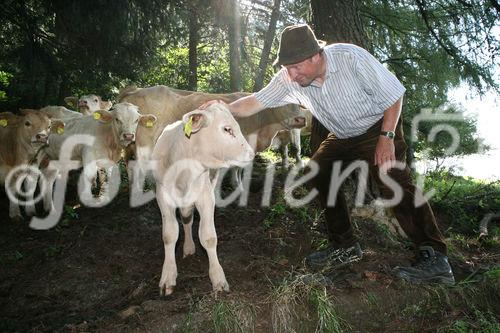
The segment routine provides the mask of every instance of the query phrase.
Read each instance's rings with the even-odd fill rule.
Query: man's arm
[[[241,98],[229,104],[229,108],[233,116],[241,118],[250,116],[259,112],[266,108],[257,100],[253,94],[248,96]]]
[[[391,168],[395,159],[395,151],[394,140],[384,136],[380,136],[376,147],[374,160],[374,164],[380,167],[384,166],[387,170]],[[401,112],[403,96],[391,106],[384,112],[383,122],[381,130],[384,131],[394,131],[398,122]]]

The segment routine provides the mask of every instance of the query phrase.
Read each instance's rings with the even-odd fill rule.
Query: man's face
[[[291,80],[296,82],[303,87],[309,86],[320,74],[319,71],[320,66],[319,61],[320,55],[318,54],[301,62],[294,64],[284,66],[287,70],[289,76]]]

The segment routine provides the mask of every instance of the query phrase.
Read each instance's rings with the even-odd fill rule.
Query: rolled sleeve
[[[263,89],[255,93],[254,94],[255,98],[263,105],[267,108],[273,107],[277,107],[282,106],[289,103],[288,101],[289,90],[287,86],[287,74],[285,69],[281,69]]]
[[[362,52],[359,56],[356,68],[356,74],[367,93],[373,96],[374,101],[381,110],[385,110],[394,104],[397,100],[401,98],[406,90],[399,80],[386,68],[366,50],[362,50]]]

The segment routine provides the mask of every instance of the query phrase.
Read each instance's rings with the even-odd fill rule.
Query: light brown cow
[[[301,168],[305,165],[301,157],[301,136],[310,136],[311,133],[312,115],[310,111],[306,109],[301,107],[301,110],[304,114],[306,118],[306,126],[300,129],[296,128],[288,130],[283,130],[279,131],[273,139],[271,146],[275,149],[279,149],[282,160],[282,165],[285,169],[289,167],[288,152],[288,144],[291,144],[295,149],[294,155],[295,153],[296,166]]]
[[[188,112],[197,108],[206,101],[217,99],[229,103],[250,94],[248,93],[213,94],[198,92],[191,92],[174,89],[162,85],[145,88],[127,87],[118,96],[118,101],[125,101],[137,105],[142,113],[151,113],[159,118],[152,132],[138,129],[136,143],[136,157],[141,170],[146,170],[154,144],[165,126],[179,120]],[[267,148],[271,143],[272,139],[279,130],[290,128],[299,128],[305,126],[305,118],[299,110],[298,105],[289,105],[281,107],[269,109],[249,117],[236,119],[240,126],[242,133],[255,151],[259,152]]]
[[[50,133],[51,121],[48,116],[40,112],[33,110],[22,110],[19,116],[9,112],[0,114],[0,183],[5,184],[5,189],[9,196],[10,200],[9,215],[12,219],[22,219],[18,201],[14,199],[23,191],[22,186],[24,179],[16,172],[12,172],[19,167],[24,167],[24,176],[26,176],[26,168],[39,150],[48,143],[48,138]]]
[[[154,173],[156,181],[156,196],[162,217],[162,233],[164,245],[165,257],[159,286],[161,294],[171,294],[176,284],[177,270],[175,255],[175,246],[178,238],[179,228],[176,216],[176,207],[180,208],[186,236],[184,242],[183,251],[184,257],[195,253],[195,248],[191,231],[194,206],[200,214],[199,236],[200,242],[207,252],[209,260],[209,275],[214,291],[230,290],[217,256],[217,237],[214,224],[215,197],[214,192],[220,167],[243,166],[253,160],[254,152],[243,136],[238,124],[227,108],[222,104],[214,104],[203,110],[195,110],[184,115],[182,121],[178,121],[164,128],[153,150],[152,157],[155,164]],[[191,129],[186,133],[184,129],[189,122]]]

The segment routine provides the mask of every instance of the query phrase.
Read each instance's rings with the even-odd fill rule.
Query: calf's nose
[[[36,135],[36,137],[37,141],[42,142],[47,142],[48,135],[39,133],[39,134]]]
[[[135,140],[134,139],[134,134],[132,133],[124,133],[123,136],[124,140],[131,141]]]

